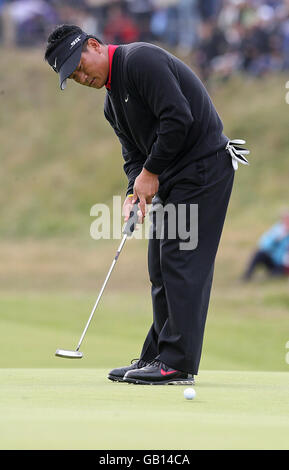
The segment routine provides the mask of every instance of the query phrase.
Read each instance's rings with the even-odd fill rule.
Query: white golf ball
[[[187,400],[191,400],[195,398],[196,394],[195,390],[192,388],[186,388],[184,391],[184,396]]]

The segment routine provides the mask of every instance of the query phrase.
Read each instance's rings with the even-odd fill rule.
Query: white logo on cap
[[[71,46],[70,49],[76,45],[80,40],[81,36],[79,36],[71,42]]]
[[[55,58],[55,61],[53,66],[52,66],[55,71],[57,71],[57,58]]]

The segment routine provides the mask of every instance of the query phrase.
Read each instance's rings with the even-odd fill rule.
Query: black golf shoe
[[[108,375],[108,379],[113,380],[111,381],[123,382],[124,375],[129,371],[136,370],[149,364],[148,363],[148,362],[138,359],[134,359],[131,361],[131,365],[114,369],[110,371]]]
[[[179,371],[172,368],[166,365],[162,362],[158,360],[154,360],[146,366],[141,368],[138,368],[134,370],[130,370],[126,373],[124,377],[124,381],[130,383],[139,384],[160,385],[164,384],[173,385],[181,384],[179,385],[194,385],[194,379],[193,375],[186,372]]]

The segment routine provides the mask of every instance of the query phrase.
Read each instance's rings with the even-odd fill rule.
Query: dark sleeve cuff
[[[162,159],[149,157],[144,164],[144,168],[148,171],[157,175],[159,175],[168,167],[171,162],[170,160],[166,159]]]

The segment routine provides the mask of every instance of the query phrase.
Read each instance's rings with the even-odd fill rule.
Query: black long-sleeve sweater
[[[114,53],[111,75],[111,90],[107,92],[104,107],[105,116],[112,126],[121,143],[124,161],[124,169],[129,180],[127,194],[132,193],[134,181],[143,167],[159,176],[160,187],[192,163],[218,151],[225,147],[228,139],[223,133],[223,125],[209,96],[204,86],[191,69],[180,60],[160,47],[146,43],[131,43],[133,44],[119,46]]]

